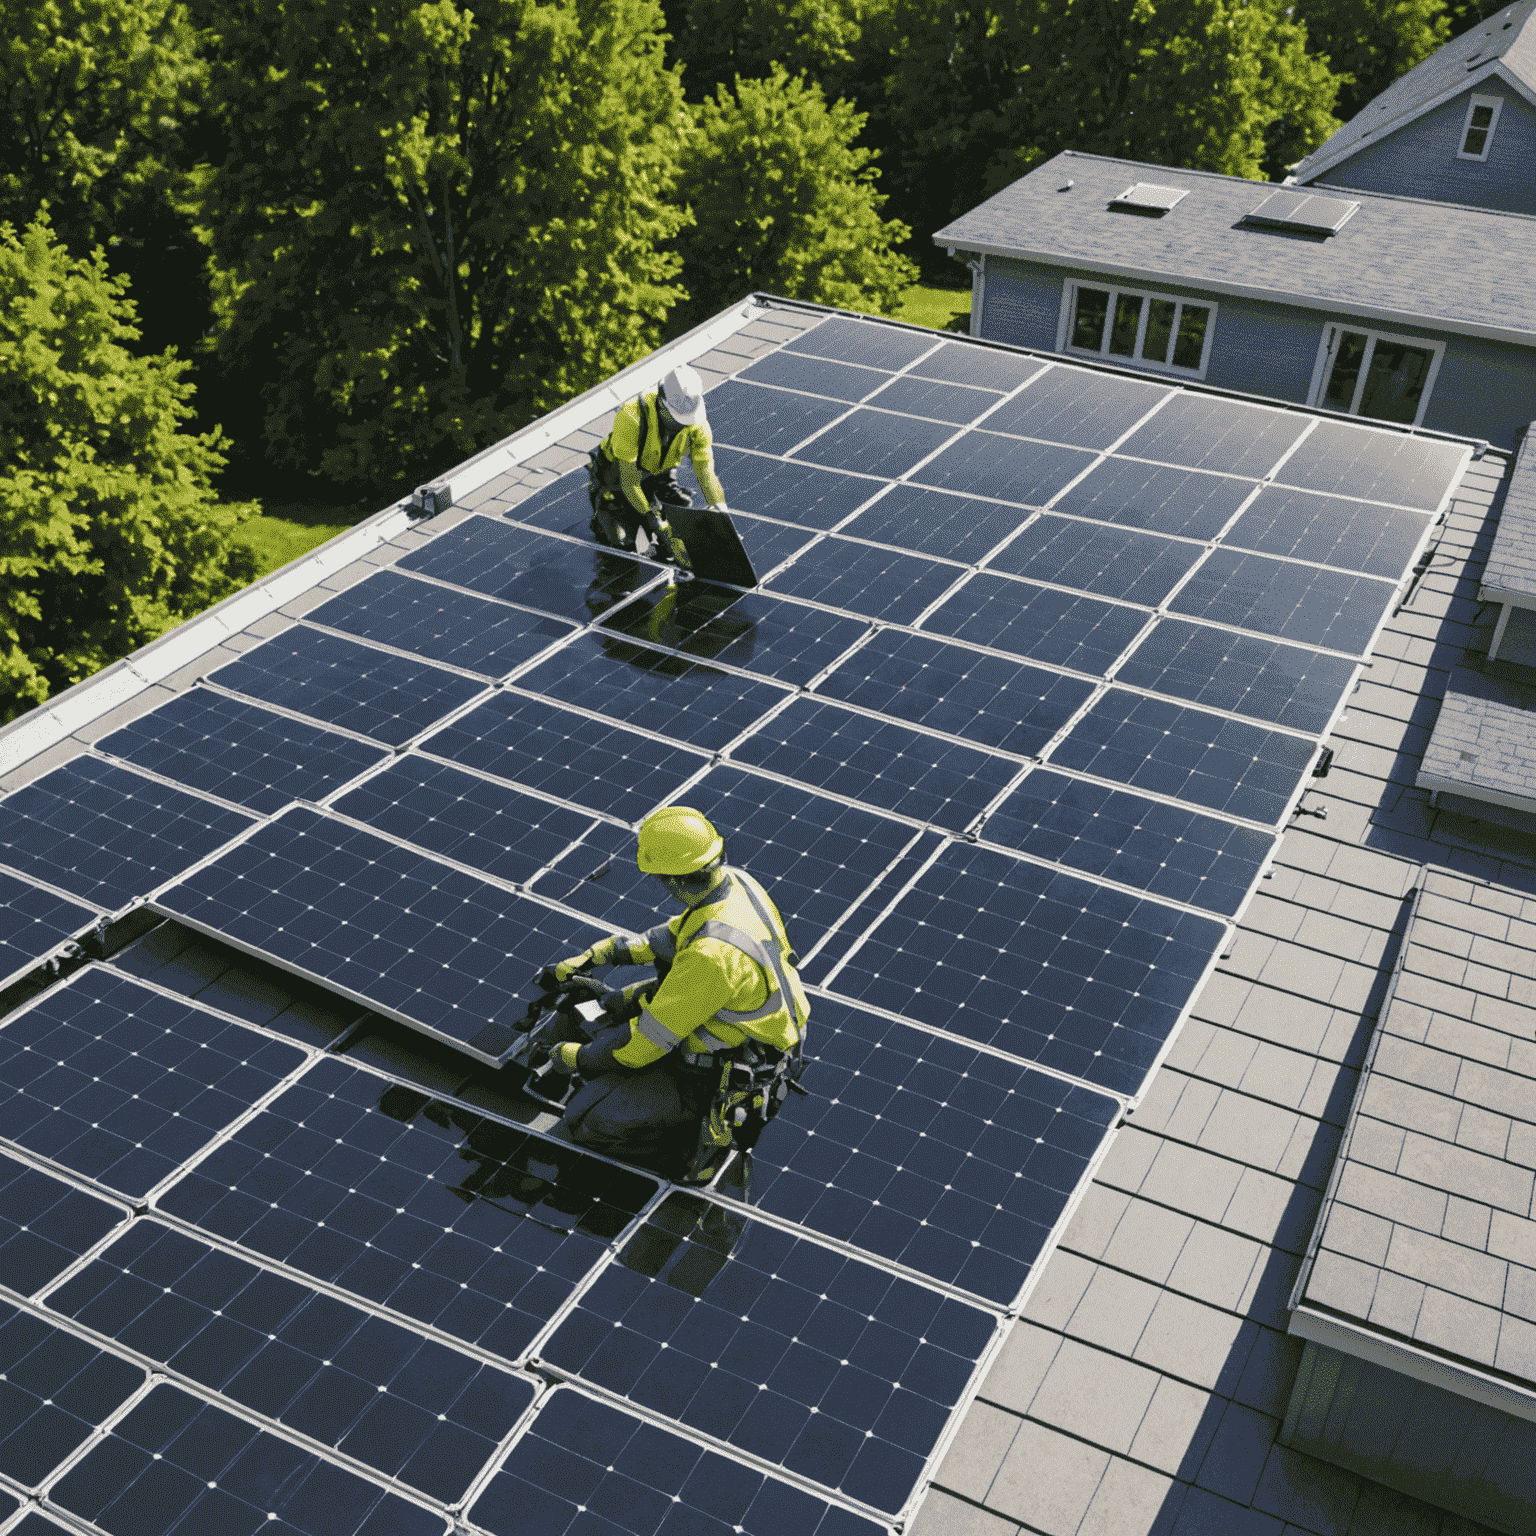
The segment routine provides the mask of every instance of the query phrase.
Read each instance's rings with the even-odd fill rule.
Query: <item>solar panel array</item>
[[[0,1021],[0,1524],[29,1497],[12,1530],[196,1533],[636,1532],[874,1534],[905,1514],[1128,1099],[1139,1093],[1269,857],[1319,745],[1462,462],[1464,449],[873,322],[802,315],[803,329],[709,393],[719,463],[760,587],[678,583],[664,566],[591,544],[584,474],[423,526],[405,554],[0,802],[0,981],[7,985],[140,901],[493,1068],[505,1060],[538,967],[611,931],[654,924],[658,898],[633,867],[634,829],[652,807],[681,800],[708,813],[784,912],[814,999],[805,1084],[759,1143],[752,1180],[692,1193],[345,1057],[283,1038],[98,961],[41,987]]]

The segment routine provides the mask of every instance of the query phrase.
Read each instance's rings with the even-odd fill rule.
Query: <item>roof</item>
[[[1455,666],[1417,782],[1431,790],[1447,790],[1496,805],[1528,811],[1536,810],[1536,762],[1532,761],[1533,723],[1536,693],[1527,668],[1504,668],[1495,663],[1485,671],[1471,666]]]
[[[1243,218],[1276,190],[1270,184],[1067,151],[1031,172],[933,235],[937,245],[1038,262],[1080,273],[1244,297],[1268,305],[1289,305],[1386,324],[1409,324],[1528,346],[1536,344],[1536,290],[1522,276],[1536,267],[1536,218],[1409,198],[1350,191],[1360,210],[1335,234],[1319,239],[1242,225]],[[1190,193],[1161,218],[1110,211],[1109,204],[1131,182],[1147,178]]]
[[[1517,0],[1477,26],[1455,38],[1399,78],[1326,141],[1293,168],[1294,179],[1303,183],[1337,167],[1365,144],[1396,131],[1448,99],[1498,80],[1536,102],[1536,29],[1530,24],[1536,13],[1536,0]]]
[[[1483,574],[1480,595],[1485,601],[1525,601],[1526,606],[1536,605],[1536,444],[1528,431],[1519,446],[1498,526]]]

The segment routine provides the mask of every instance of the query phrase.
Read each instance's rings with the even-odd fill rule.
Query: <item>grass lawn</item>
[[[942,288],[919,285],[911,287],[904,292],[902,304],[893,318],[937,329],[947,329],[968,333],[971,308],[971,288]]]

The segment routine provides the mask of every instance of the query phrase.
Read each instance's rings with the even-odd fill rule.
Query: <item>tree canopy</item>
[[[1451,29],[1443,0],[1298,0],[1293,14],[1306,28],[1309,52],[1326,59],[1329,69],[1341,79],[1336,112],[1341,120],[1349,120],[1392,83],[1451,38]]]

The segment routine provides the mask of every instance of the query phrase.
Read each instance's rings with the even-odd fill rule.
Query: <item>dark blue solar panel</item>
[[[923,621],[924,628],[977,644],[1097,675],[1104,673],[1145,627],[1149,616],[1143,611],[982,571],[961,587]]]
[[[494,501],[482,504],[478,510],[493,515],[501,515],[527,525],[584,539],[590,538],[591,505],[589,495],[589,476],[584,466],[539,486],[521,501]]]
[[[475,1526],[498,1536],[527,1536],[534,1532],[579,1532],[602,1536],[624,1532],[639,1536],[724,1536],[733,1531],[750,1536],[883,1536],[887,1529],[794,1486],[769,1477],[693,1442],[566,1388],[556,1389],[467,1514]]]
[[[540,1353],[551,1365],[876,1508],[894,1512],[908,1500],[995,1327],[989,1314],[838,1253],[685,1194],[673,1194],[590,1287]]]
[[[0,1378],[0,1472],[29,1490],[36,1487],[91,1434],[93,1430],[145,1382],[145,1371],[0,1301],[0,1358],[5,1368]]]
[[[772,589],[895,624],[909,624],[963,574],[959,569],[914,555],[858,543],[832,535],[803,553],[770,580]]]
[[[30,1295],[73,1263],[127,1216],[125,1212],[96,1197],[5,1156],[0,1156],[0,1273],[6,1286],[19,1294]]]
[[[399,562],[400,570],[414,571],[495,598],[584,623],[660,575],[658,568],[590,543],[578,543],[535,532],[490,517],[474,516],[447,530]]]
[[[7,1138],[34,1154],[134,1198],[146,1194],[304,1061],[303,1051],[223,1020],[190,1002],[178,1001],[92,965],[11,1017],[0,1036],[0,1118]]]
[[[513,883],[524,881],[554,859],[593,823],[591,815],[555,805],[441,763],[409,755],[338,800],[334,809],[379,830]]]
[[[979,430],[967,434],[913,474],[916,481],[960,493],[989,497],[1021,505],[1042,506],[1094,461],[1093,453],[1052,444],[1034,443]]]
[[[0,862],[114,911],[192,865],[251,825],[250,818],[89,756],[80,756],[0,800]]]
[[[1013,507],[899,483],[842,530],[847,535],[964,563],[976,562],[1016,529],[1026,514]]]
[[[1205,552],[1199,545],[1174,541],[1134,530],[1090,524],[1048,514],[1035,520],[989,562],[996,569],[1129,602],[1159,605]]]
[[[1225,933],[1223,924],[983,848],[954,844],[947,847],[830,981],[840,992],[1122,1093],[1134,1094],[1175,1026]]]
[[[48,1299],[48,1306],[144,1357],[447,1504],[460,1499],[534,1397],[532,1381],[504,1371],[152,1221],[141,1221]]]
[[[1099,450],[1108,449],[1170,392],[1167,386],[1059,366],[1036,378],[988,419],[987,429]]]
[[[1469,451],[1465,444],[1440,441],[1337,422],[1321,421],[1276,475],[1279,482],[1325,493],[1391,502],[1437,512]]]
[[[1305,731],[1322,733],[1354,676],[1356,664],[1350,660],[1176,619],[1162,619],[1116,675],[1128,684]]]
[[[800,396],[783,391],[727,381],[708,392],[708,414],[714,438],[719,444],[782,454],[847,411],[848,407],[840,402]]]
[[[1047,366],[1041,359],[1012,353],[988,346],[950,341],[914,364],[910,370],[913,375],[956,382],[991,390],[1007,392],[1014,389]]]
[[[1119,1116],[1118,1101],[904,1024],[894,1023],[838,1000],[818,998],[807,1045],[806,1096],[788,1100],[755,1148],[749,1197],[755,1206],[1004,1304],[1013,1300],[1109,1127]]]
[[[937,338],[933,332],[832,317],[789,342],[784,350],[796,353],[839,360],[874,368],[899,370],[934,349]]]
[[[882,409],[957,425],[965,425],[974,421],[998,402],[1001,396],[995,392],[975,389],[964,385],[908,376],[896,378],[871,403]]]
[[[1112,689],[1095,704],[1053,753],[1054,764],[1272,825],[1283,816],[1302,775],[1317,751],[1315,742],[1163,700]]]
[[[585,948],[592,937],[578,921],[420,854],[303,807],[282,816],[157,900],[160,909],[342,992],[493,1063],[500,1061],[512,1044],[511,1026],[534,994],[533,974],[546,952],[556,956]]]
[[[1091,683],[917,635],[883,630],[818,685],[818,693],[1023,756],[1037,752],[1086,700],[1094,687]]]
[[[1395,583],[1339,571],[1317,569],[1263,556],[1217,547],[1170,604],[1171,610],[1204,619],[1270,634],[1305,645],[1318,646],[1364,656],[1395,592]]]
[[[1227,544],[1398,580],[1408,566],[1430,520],[1430,515],[1273,486],[1264,488],[1223,541]]]
[[[32,968],[94,923],[97,913],[0,871],[0,987]]]
[[[732,511],[732,522],[760,580],[766,577],[774,568],[810,543],[815,536],[808,528],[796,527]],[[788,515],[786,509],[774,515]],[[872,487],[876,482],[864,482]]]
[[[99,748],[159,774],[235,802],[265,816],[296,799],[318,800],[380,761],[387,754],[352,739],[201,688],[193,688],[100,741]]]
[[[1274,845],[1274,835],[1043,769],[1032,772],[986,820],[981,835],[987,840],[1165,897],[1231,916],[1236,914]]]
[[[1171,468],[1129,459],[1109,458],[1094,469],[1055,503],[1055,509],[1078,516],[1156,532],[1205,540],[1213,539],[1227,525],[1254,488],[1251,482],[1203,472]]]
[[[825,396],[848,403],[859,401],[889,381],[890,373],[790,352],[779,351],[768,354],[745,369],[738,377],[753,383],[775,386],[807,394]]]
[[[655,1180],[613,1166],[572,1147],[497,1123],[328,1057],[158,1200],[159,1209],[251,1250],[513,1361],[659,1188]]]
[[[487,676],[500,677],[572,631],[568,624],[384,569],[307,614],[308,620]]]
[[[391,745],[402,744],[483,691],[484,684],[423,662],[392,654],[299,624],[210,673],[210,680],[230,690]]]
[[[853,800],[963,832],[1017,773],[1019,765],[989,753],[921,733],[894,722],[857,713],[812,697],[799,698],[733,749],[732,758]]]
[[[733,512],[738,510],[821,530],[831,529],[883,488],[878,481],[850,476],[814,466],[721,448],[716,453],[717,470]]]
[[[707,763],[706,756],[511,691],[497,694],[423,743],[427,751],[634,823]]]
[[[806,684],[853,645],[869,626],[860,621],[793,603],[759,592],[748,592],[694,580],[645,594],[603,619],[604,627],[673,648],[689,656],[720,662],[794,684]],[[800,561],[774,582],[779,587],[806,562]]]
[[[955,434],[953,427],[868,408],[859,408],[799,450],[796,457],[838,469],[895,478],[905,473]]]
[[[670,653],[639,646],[618,637],[584,635],[518,679],[521,689],[572,702],[667,737],[711,750],[720,748],[755,723],[765,711],[784,698],[784,689],[771,683],[737,675]]]
[[[171,1385],[160,1385],[138,1404],[49,1491],[51,1502],[113,1536],[227,1536],[280,1536],[446,1536],[445,1518]]]
[[[1225,473],[1262,478],[1270,472],[1308,426],[1307,416],[1208,396],[1179,393],[1119,448],[1127,456],[1163,461],[1187,469],[1203,468]]]

